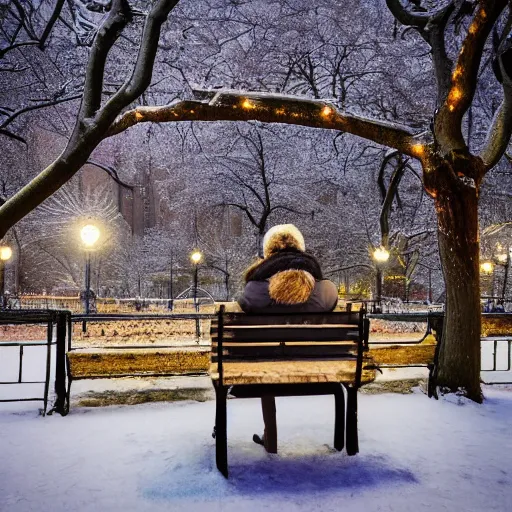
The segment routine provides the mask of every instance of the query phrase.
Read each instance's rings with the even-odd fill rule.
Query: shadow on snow
[[[409,470],[393,466],[391,461],[381,456],[362,456],[350,457],[336,452],[318,455],[274,455],[235,452],[231,449],[229,468],[229,480],[225,480],[215,467],[215,447],[209,447],[203,455],[194,460],[194,454],[189,454],[190,458],[184,463],[178,461],[146,486],[141,492],[147,499],[164,500],[173,500],[183,498],[207,499],[225,497],[232,495],[265,495],[279,494],[308,495],[331,490],[337,492],[360,490],[377,487],[383,485],[413,484],[418,483],[416,476]]]

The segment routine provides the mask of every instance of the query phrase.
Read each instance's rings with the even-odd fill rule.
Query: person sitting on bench
[[[263,241],[263,250],[264,258],[260,259],[247,270],[245,276],[246,283],[243,294],[238,301],[245,313],[270,313],[303,312],[315,313],[330,312],[336,307],[338,296],[335,284],[323,278],[319,262],[311,255],[306,253],[304,238],[300,231],[292,223],[273,226],[265,235]],[[261,401],[265,428],[263,438],[254,433],[253,440],[258,444],[262,444],[269,453],[277,453],[277,436],[275,396],[264,396]]]

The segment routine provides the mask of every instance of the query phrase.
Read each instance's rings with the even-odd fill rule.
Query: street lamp
[[[4,309],[5,305],[5,266],[6,262],[10,260],[12,256],[12,249],[8,246],[0,246],[0,309]]]
[[[482,272],[486,274],[490,274],[492,273],[494,268],[494,264],[490,261],[486,261],[482,263],[481,262],[480,268]]]
[[[512,253],[512,247],[507,247],[506,252],[504,253],[500,253],[496,256],[497,264],[504,266],[504,275],[501,295],[501,299],[504,300],[506,292],[508,276],[511,263]],[[502,250],[501,244],[498,248]]]
[[[373,250],[372,256],[376,264],[376,303],[380,304],[381,299],[382,295],[382,267],[389,259],[390,253],[385,247],[381,246]]]
[[[193,291],[194,305],[196,310],[198,309],[197,304],[197,296],[198,274],[198,267],[202,260],[203,256],[199,250],[195,250],[190,256],[191,261],[194,266],[194,280]]]
[[[80,233],[81,238],[85,248],[86,254],[85,279],[86,294],[85,295],[85,314],[89,316],[90,310],[90,297],[91,289],[90,291],[91,275],[91,252],[99,239],[101,234],[99,228],[93,224],[88,224],[83,226]]]

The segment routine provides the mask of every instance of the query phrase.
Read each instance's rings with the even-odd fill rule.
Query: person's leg
[[[261,398],[263,417],[265,427],[263,439],[266,451],[270,453],[277,453],[277,434],[276,413],[275,396],[264,396]]]

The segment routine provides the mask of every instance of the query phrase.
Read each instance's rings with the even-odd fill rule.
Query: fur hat
[[[263,247],[264,257],[266,258],[279,251],[288,248],[292,248],[304,252],[305,250],[305,244],[303,236],[296,226],[292,224],[280,224],[282,225],[277,225],[268,230],[263,239]]]

